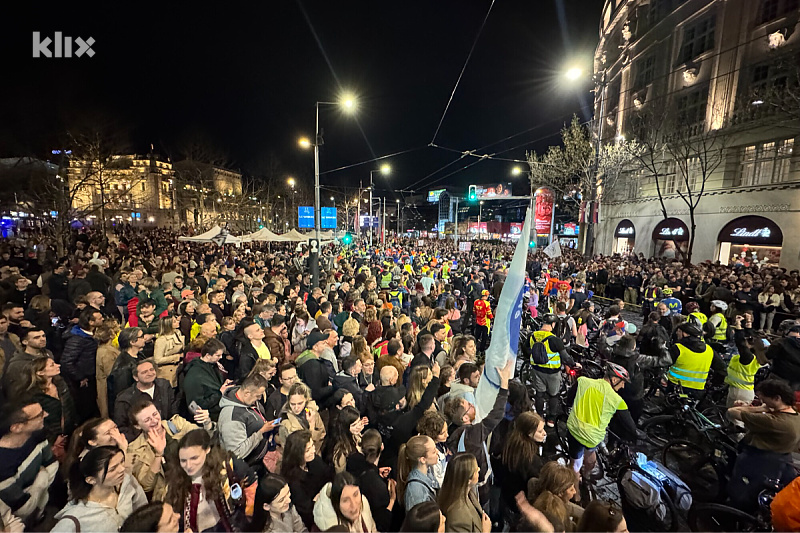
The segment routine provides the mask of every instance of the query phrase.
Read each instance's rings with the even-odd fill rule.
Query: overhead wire
[[[492,1],[473,42],[465,62],[458,77],[455,85],[449,98],[439,122],[430,143],[434,143],[437,137],[461,80],[476,46],[480,36],[484,28],[495,3],[495,0]]]

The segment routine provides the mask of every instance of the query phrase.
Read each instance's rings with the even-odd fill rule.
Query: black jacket
[[[392,511],[387,510],[390,500],[387,480],[381,477],[378,466],[368,462],[362,453],[356,452],[347,457],[346,470],[355,476],[358,481],[361,492],[367,499],[378,531],[387,532],[392,530]]]
[[[333,394],[334,388],[330,383],[328,370],[325,364],[310,350],[306,350],[296,359],[298,377],[311,389],[313,399],[321,410],[328,408],[328,401]]]
[[[424,391],[419,403],[415,407],[401,415],[394,422],[391,437],[385,444],[385,449],[384,454],[381,459],[381,464],[392,466],[395,465],[400,446],[405,443],[413,436],[417,434],[417,424],[427,410],[433,403],[439,388],[440,378],[434,375]]]
[[[258,353],[249,340],[246,339],[237,343],[238,349],[238,363],[234,375],[234,380],[240,383],[247,377],[259,358]]]
[[[327,464],[317,455],[312,461],[307,463],[307,471],[300,471],[294,479],[287,478],[292,498],[292,502],[307,528],[311,531],[315,526],[313,511],[316,497],[325,484],[333,479],[334,473],[333,466]]]
[[[53,273],[48,279],[49,296],[51,300],[69,300],[68,291],[69,280],[66,276]]]
[[[66,379],[74,383],[77,383],[85,379],[94,379],[96,374],[96,354],[98,345],[95,338],[76,325],[64,333],[65,342],[61,357],[62,373]]]
[[[194,401],[202,408],[208,410],[212,420],[217,421],[220,410],[219,402],[222,395],[220,388],[224,382],[223,376],[217,364],[208,363],[198,357],[191,360],[186,367],[183,383],[183,390],[187,407]]]
[[[353,394],[356,406],[360,413],[364,414],[366,409],[365,402],[365,395],[358,383],[357,378],[350,375],[342,370],[336,374],[333,380],[333,385],[335,389],[345,389]]]
[[[132,442],[142,431],[135,428],[129,416],[130,408],[138,399],[149,395],[139,390],[135,384],[118,393],[114,404],[113,419],[119,429],[125,436],[128,442]],[[160,415],[163,420],[168,420],[178,413],[178,400],[169,382],[162,378],[157,378],[154,383],[155,387],[152,400]]]
[[[772,367],[771,372],[778,377],[787,381],[796,390],[800,390],[800,338],[785,337],[778,340],[770,346],[767,352],[767,357],[772,363]]]

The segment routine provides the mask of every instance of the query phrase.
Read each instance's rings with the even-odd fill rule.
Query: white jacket
[[[52,529],[50,533],[76,533],[76,527],[74,521],[64,516],[71,516],[79,521],[81,533],[118,531],[124,521],[132,512],[148,503],[146,496],[138,481],[129,474],[125,474],[125,477],[121,485],[116,508],[110,508],[95,502],[87,501],[70,502],[54,516],[59,520]]]
[[[339,524],[339,520],[337,516],[330,498],[330,494],[332,483],[328,482],[322,488],[315,503],[313,513],[315,523],[320,531],[325,531]],[[373,533],[377,532],[377,528],[371,513],[371,509],[367,500],[362,493],[362,511],[361,516],[368,533]],[[360,531],[360,524],[358,524],[356,529],[351,528],[351,531]]]

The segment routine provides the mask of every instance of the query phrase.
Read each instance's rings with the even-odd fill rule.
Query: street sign
[[[370,225],[370,219],[369,215],[362,215],[360,218],[360,227],[363,228],[369,228],[367,227],[378,228],[379,226],[379,216],[372,216],[372,222]]]
[[[321,228],[326,229],[337,229],[337,209],[333,207],[321,207]]]
[[[315,222],[314,218],[315,214],[313,206],[298,206],[298,227],[302,229],[309,229],[315,227]]]

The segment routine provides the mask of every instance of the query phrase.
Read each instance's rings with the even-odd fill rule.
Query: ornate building
[[[692,147],[682,158],[668,152],[661,157],[657,173],[650,166],[619,180],[604,194],[594,250],[604,253],[631,251],[649,256],[683,256],[687,251],[691,226],[689,203],[697,201],[694,210],[696,228],[692,261],[718,260],[725,264],[743,254],[790,268],[800,268],[800,240],[789,237],[800,227],[800,170],[794,148],[800,129],[800,103],[786,95],[798,95],[800,0],[605,0],[600,27],[600,40],[593,63],[598,86],[595,99],[595,116],[599,118],[601,143],[646,137],[657,125],[636,121],[655,106],[669,107],[684,131],[691,131]],[[719,158],[710,166],[697,148],[698,143],[713,137]]]

